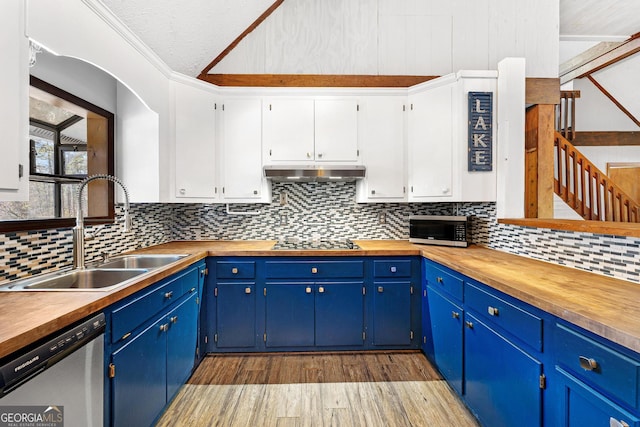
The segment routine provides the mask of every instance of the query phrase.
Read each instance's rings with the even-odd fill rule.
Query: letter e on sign
[[[492,142],[493,113],[492,92],[468,92],[468,171],[492,171]]]

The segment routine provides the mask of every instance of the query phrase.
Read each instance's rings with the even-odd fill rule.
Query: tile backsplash
[[[97,259],[104,253],[113,254],[174,240],[259,239],[277,240],[293,237],[305,239],[325,238],[336,239],[408,239],[408,216],[416,214],[455,214],[472,216],[471,238],[474,243],[509,252],[640,283],[640,239],[514,226],[497,223],[495,203],[397,203],[355,204],[355,184],[342,182],[326,183],[273,183],[273,203],[257,205],[231,205],[229,212],[224,204],[132,204],[133,232],[125,235],[120,224],[87,227],[87,261]],[[70,266],[72,258],[72,229],[66,229],[0,234],[0,282]],[[286,194],[286,204],[280,204],[281,194]]]

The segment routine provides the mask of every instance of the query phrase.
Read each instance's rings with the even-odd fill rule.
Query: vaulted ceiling
[[[282,1],[266,0],[191,0],[187,1],[165,0],[100,0],[172,69],[183,74],[195,77],[223,52],[270,8],[278,5]],[[604,40],[623,39],[640,32],[640,0],[560,0],[560,37],[567,39]],[[292,3],[298,0],[285,0]],[[371,4],[376,5],[376,1],[372,0]]]

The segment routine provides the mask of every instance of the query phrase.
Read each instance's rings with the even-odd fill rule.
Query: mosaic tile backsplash
[[[408,239],[408,216],[416,214],[472,215],[471,241],[496,249],[640,283],[640,239],[549,230],[501,224],[497,224],[495,203],[399,203],[355,204],[355,184],[340,182],[328,183],[273,183],[273,203],[258,205],[231,205],[231,213],[221,204],[132,204],[133,233],[124,234],[120,223],[87,228],[87,261],[98,259],[104,253],[113,254],[174,240],[259,239],[280,240],[290,238],[313,239]],[[0,282],[70,266],[72,258],[72,230],[66,229],[0,234]],[[280,205],[282,193],[286,194],[287,203]],[[236,212],[254,212],[256,215],[240,215]]]

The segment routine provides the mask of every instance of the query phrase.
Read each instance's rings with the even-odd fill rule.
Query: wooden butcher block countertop
[[[191,254],[167,267],[148,272],[130,285],[110,291],[22,292],[0,292],[0,358],[7,355],[106,307],[208,256],[398,256],[421,255],[568,321],[640,353],[640,284],[612,278],[481,247],[455,248],[416,245],[400,240],[354,240],[360,250],[273,250],[276,241],[177,241],[142,249],[137,253]]]

